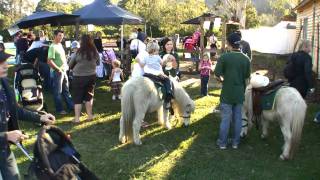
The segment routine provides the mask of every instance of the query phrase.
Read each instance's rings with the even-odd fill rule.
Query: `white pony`
[[[296,89],[291,87],[281,87],[277,92],[275,97],[274,108],[271,110],[263,110],[261,120],[262,129],[262,133],[261,138],[266,138],[268,134],[269,121],[276,120],[280,125],[281,130],[284,137],[284,141],[283,151],[281,155],[280,154],[280,159],[285,160],[293,158],[293,154],[298,146],[300,140],[305,117],[307,106],[304,100]],[[242,112],[243,120],[243,126],[241,134],[242,137],[246,136],[253,123],[252,92],[252,86],[248,85],[246,89],[245,95],[245,99]]]
[[[139,133],[141,125],[146,113],[149,113],[157,111],[158,115],[158,121],[161,125],[165,125],[169,130],[171,127],[168,112],[164,107],[164,101],[160,98],[160,94],[153,81],[148,78],[144,77],[136,77],[128,80],[124,85],[122,89],[121,109],[122,115],[121,113],[120,126],[119,141],[123,143],[134,140],[133,141],[137,146],[142,144]],[[194,110],[194,102],[176,80],[172,80],[174,87],[174,93],[173,106],[176,110],[175,109],[175,113],[179,113],[183,118],[185,126],[189,125],[190,118],[191,114]]]

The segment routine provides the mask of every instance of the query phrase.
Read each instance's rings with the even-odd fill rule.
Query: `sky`
[[[80,0],[80,3],[84,5],[92,3],[94,0]],[[69,0],[57,0],[55,1],[64,2],[69,2]],[[41,0],[32,0],[33,2],[37,3]]]

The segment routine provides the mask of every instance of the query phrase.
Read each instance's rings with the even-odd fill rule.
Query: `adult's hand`
[[[15,131],[10,131],[6,133],[7,137],[7,140],[14,143],[18,142],[25,139],[29,138],[28,136],[23,134],[22,131],[18,130],[13,130]]]
[[[40,120],[42,122],[46,124],[53,124],[55,121],[55,116],[51,115],[53,114],[48,113],[48,114],[41,115]]]

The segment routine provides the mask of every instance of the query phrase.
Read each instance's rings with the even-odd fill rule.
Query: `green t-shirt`
[[[60,68],[64,70],[67,70],[67,62],[65,52],[61,43],[58,44],[52,43],[49,48],[48,53],[48,59],[54,60],[52,61]]]
[[[223,54],[220,58],[219,57],[214,73],[217,76],[221,76],[225,79],[222,84],[222,90],[220,98],[220,102],[228,104],[242,104],[244,100],[244,95],[246,84],[246,79],[248,79],[250,75],[250,61],[248,57],[242,53],[237,51],[234,51]]]

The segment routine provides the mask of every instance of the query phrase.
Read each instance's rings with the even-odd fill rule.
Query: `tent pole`
[[[76,24],[76,25],[75,29],[76,27],[75,31],[76,29],[75,34],[75,39],[78,40],[79,38],[79,27],[80,29],[79,25],[79,21],[77,19]]]
[[[144,24],[145,34],[147,34],[147,27],[146,23]]]
[[[120,50],[121,54],[121,60],[123,60],[123,49],[124,45],[123,42],[124,44],[123,40],[124,28],[124,26],[122,22],[121,29],[121,52]]]

